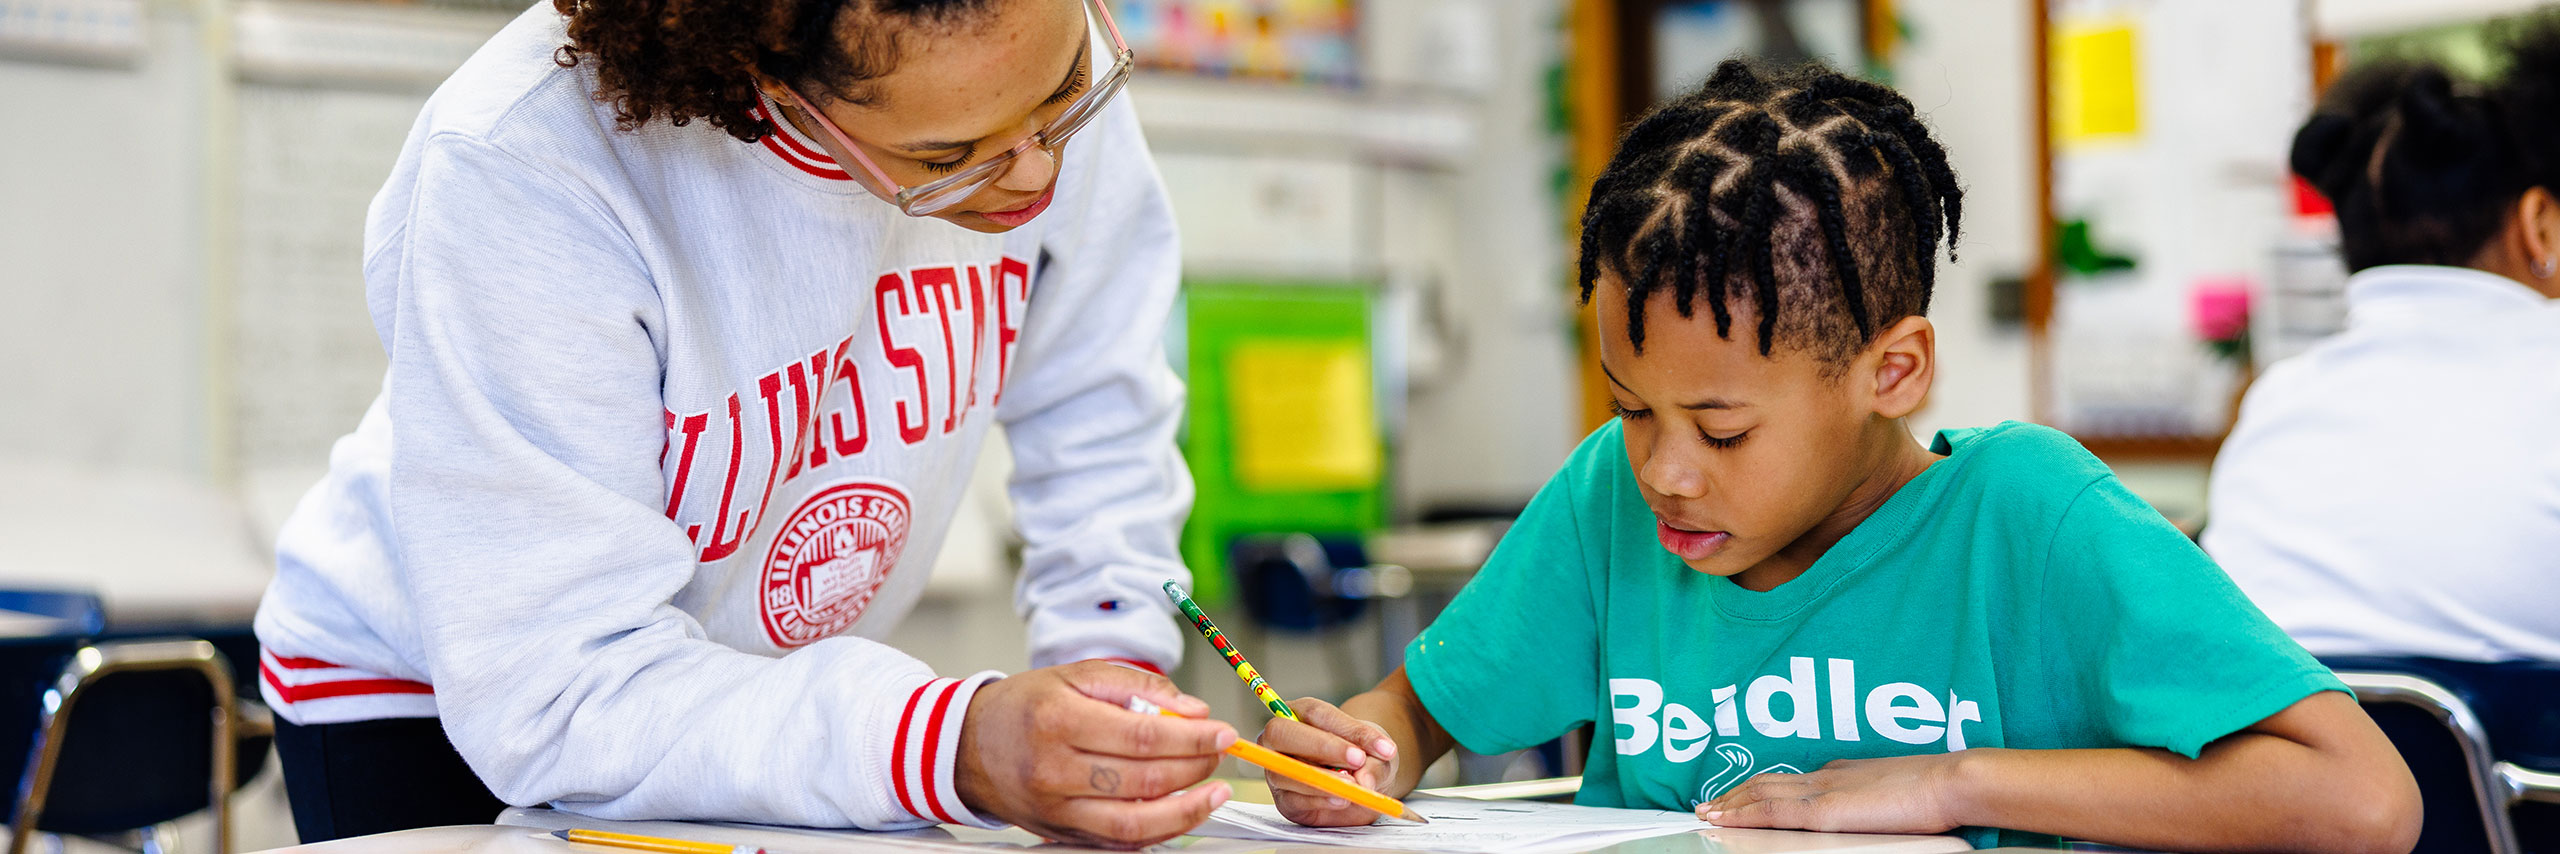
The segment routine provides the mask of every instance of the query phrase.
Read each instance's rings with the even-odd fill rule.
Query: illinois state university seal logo
[[[830,487],[805,499],[778,530],[762,565],[762,618],[769,637],[780,648],[796,648],[838,633],[858,619],[900,559],[910,528],[910,501],[903,491],[887,483],[856,481]]]

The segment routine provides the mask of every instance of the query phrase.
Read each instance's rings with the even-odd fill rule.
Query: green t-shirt
[[[1689,809],[1758,772],[1811,771],[1832,760],[1946,752],[1971,747],[2046,748],[2157,747],[2193,758],[2205,745],[2341,683],[2262,615],[2215,564],[2067,435],[2024,423],[1938,433],[1931,450],[1948,456],[1916,476],[1798,578],[1763,593],[1688,568],[1657,542],[1655,521],[1633,483],[1617,422],[1592,433],[1532,502],[1474,580],[1407,650],[1406,669],[1426,709],[1465,747],[1484,754],[1524,748],[1597,721],[1578,802],[1597,806]]]

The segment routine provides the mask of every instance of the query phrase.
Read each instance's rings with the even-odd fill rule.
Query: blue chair
[[[28,640],[96,636],[105,630],[105,614],[102,602],[94,594],[76,591],[39,590],[0,590],[0,640]]]
[[[1238,577],[1238,593],[1250,615],[1263,626],[1300,633],[1322,632],[1357,621],[1372,600],[1399,598],[1411,589],[1410,576],[1403,567],[1372,564],[1359,537],[1347,534],[1323,536],[1301,533],[1240,535],[1230,543],[1230,564]]]
[[[2416,672],[2431,669],[2409,665],[2412,660],[2340,659],[2333,666],[2354,662],[2367,665],[2390,661],[2403,665],[2390,671],[2340,669],[2336,674],[2354,691],[2359,702],[2400,751],[2420,786],[2425,812],[2423,832],[2414,851],[2418,854],[2470,853],[2513,854],[2541,850],[2521,843],[2513,810],[2521,804],[2560,804],[2560,777],[2495,758],[2490,731],[2470,701],[2454,688]]]
[[[145,851],[161,847],[154,826],[209,808],[214,814],[218,849],[230,851],[229,794],[261,766],[273,725],[262,706],[240,702],[227,661],[212,644],[198,639],[97,641],[104,627],[103,610],[93,595],[49,591],[0,591],[0,637],[0,775],[20,781],[11,816],[10,854],[25,854],[37,833],[95,836],[140,832]],[[237,762],[243,752],[260,758],[256,763]]]

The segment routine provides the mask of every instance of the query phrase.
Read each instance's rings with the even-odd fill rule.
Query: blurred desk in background
[[[1381,531],[1370,537],[1367,545],[1372,561],[1404,566],[1415,575],[1418,583],[1426,576],[1435,576],[1439,584],[1453,590],[1464,584],[1483,563],[1509,526],[1509,522],[1489,520],[1395,527]]]
[[[225,491],[182,476],[160,473],[103,471],[29,461],[0,461],[0,525],[0,539],[12,546],[0,559],[0,587],[91,591],[103,600],[110,634],[217,627],[245,630],[273,573],[271,558],[242,503]]]
[[[1381,601],[1381,643],[1386,673],[1402,666],[1404,649],[1419,632],[1479,570],[1511,523],[1507,520],[1482,520],[1393,527],[1368,536],[1366,547],[1371,563],[1402,566],[1409,572],[1413,587],[1408,595]]]

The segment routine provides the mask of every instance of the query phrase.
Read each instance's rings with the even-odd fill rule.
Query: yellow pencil
[[[1239,739],[1224,750],[1238,759],[1311,786],[1360,806],[1388,816],[1417,823],[1428,823],[1428,819],[1404,805],[1401,801],[1369,789],[1297,759],[1271,750],[1253,742]],[[1128,705],[1133,711],[1178,717],[1175,713],[1157,706],[1141,698],[1132,697]]]
[[[750,846],[732,845],[662,838],[585,829],[555,830],[551,835],[568,841],[665,854],[764,854],[763,849]]]

